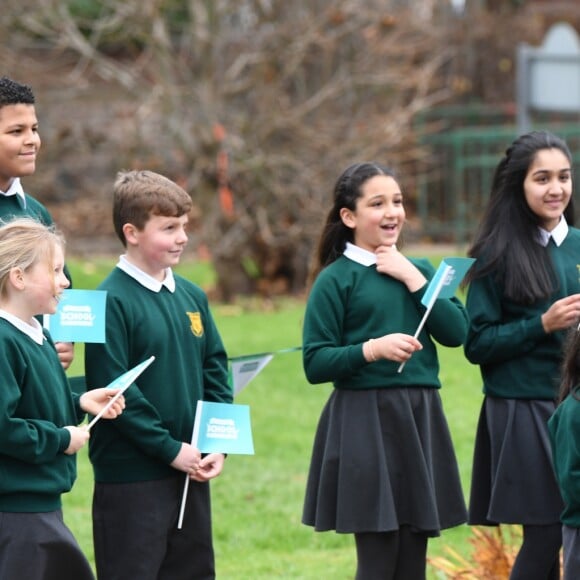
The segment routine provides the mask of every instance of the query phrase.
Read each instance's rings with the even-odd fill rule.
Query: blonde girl
[[[4,580],[55,580],[64,578],[93,579],[93,572],[72,534],[63,522],[61,495],[70,490],[76,477],[76,452],[89,440],[89,431],[79,425],[86,412],[97,414],[117,391],[110,389],[96,389],[80,396],[73,394],[51,338],[36,319],[38,315],[55,313],[60,295],[69,284],[64,272],[64,240],[59,233],[31,219],[24,218],[0,225],[0,377],[0,529],[0,577]],[[111,419],[122,412],[124,401],[121,397],[104,416]]]

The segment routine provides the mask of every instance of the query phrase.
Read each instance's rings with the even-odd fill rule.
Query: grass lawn
[[[212,483],[215,549],[218,578],[226,580],[291,579],[346,579],[354,577],[355,556],[353,536],[314,532],[300,523],[302,504],[311,447],[317,420],[330,391],[330,385],[310,386],[303,375],[300,352],[278,353],[267,367],[238,395],[236,402],[250,405],[253,426],[255,456],[230,456],[221,477]],[[292,299],[281,299],[267,305],[252,300],[236,305],[214,305],[213,312],[230,356],[277,351],[300,345],[304,302]],[[441,392],[457,452],[466,498],[468,493],[475,426],[482,398],[478,369],[466,362],[461,349],[440,348],[441,378],[444,387]],[[65,496],[65,519],[88,556],[92,558],[90,502],[92,491],[92,472],[84,449],[79,455],[79,476],[73,491]],[[446,545],[467,558],[471,551],[469,527],[463,526],[444,532],[441,537],[430,541],[429,555],[446,556]],[[93,288],[112,266],[110,259],[85,265],[71,260],[69,264],[77,288]],[[211,284],[211,273],[201,265],[183,264],[180,272],[204,286]],[[82,374],[83,345],[77,345],[76,357],[70,375]],[[430,579],[445,577],[430,570]]]

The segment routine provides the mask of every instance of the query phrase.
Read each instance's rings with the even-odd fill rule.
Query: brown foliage
[[[450,556],[448,560],[442,557],[429,559],[429,564],[437,570],[443,571],[449,580],[508,580],[521,540],[521,536],[518,526],[499,526],[494,528],[472,528],[472,536],[469,541],[473,548],[470,559],[465,559],[451,549],[446,549]]]

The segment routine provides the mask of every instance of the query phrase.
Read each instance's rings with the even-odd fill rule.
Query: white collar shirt
[[[33,318],[30,325],[12,314],[0,309],[0,317],[6,320],[38,344],[42,345],[45,339],[42,328],[37,319]]]
[[[163,281],[159,281],[154,278],[130,262],[125,255],[121,255],[117,264],[117,267],[136,280],[140,284],[146,288],[156,293],[160,292],[163,287],[166,287],[172,294],[175,290],[175,280],[171,268],[165,268],[165,277]]]
[[[568,235],[569,227],[565,218],[562,215],[560,221],[556,227],[550,232],[540,227],[538,229],[539,236],[538,237],[538,242],[545,248],[548,244],[551,237],[558,248],[563,242]]]
[[[377,261],[376,254],[353,244],[347,241],[343,255],[347,258],[364,266],[370,266],[376,264]]]
[[[14,195],[17,195],[20,199],[24,207],[26,207],[26,199],[24,191],[21,184],[20,178],[13,178],[7,191],[0,190],[0,195],[7,197]]]

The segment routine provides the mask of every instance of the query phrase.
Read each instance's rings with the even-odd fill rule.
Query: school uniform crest
[[[191,325],[191,330],[195,336],[200,337],[202,336],[204,331],[200,313],[198,312],[187,312]]]

